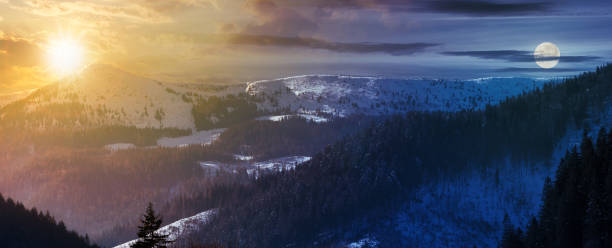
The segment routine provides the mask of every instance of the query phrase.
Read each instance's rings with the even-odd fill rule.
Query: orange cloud
[[[172,1],[166,0],[138,0],[130,1],[118,0],[96,1],[55,0],[25,0],[20,2],[10,2],[12,8],[24,11],[31,14],[42,16],[57,16],[73,14],[87,14],[91,15],[123,19],[141,23],[165,23],[174,21],[171,15],[174,12],[196,7],[209,8],[217,8],[218,4],[213,0],[176,0]]]
[[[0,33],[0,93],[6,93],[38,87],[45,83],[49,79],[42,68],[43,66],[42,52],[40,47],[28,40],[22,38],[9,36]]]
[[[11,37],[0,33],[0,50],[3,51],[0,55],[0,69],[9,66],[32,66],[39,65],[41,61],[41,49],[35,44],[25,39],[16,37]]]

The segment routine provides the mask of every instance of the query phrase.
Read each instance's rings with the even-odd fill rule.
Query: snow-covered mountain
[[[247,84],[247,93],[260,99],[259,108],[269,111],[289,110],[289,112],[327,114],[337,116],[345,116],[353,114],[367,114],[371,115],[390,114],[411,111],[455,111],[467,109],[482,109],[488,104],[495,104],[509,97],[514,96],[541,86],[551,80],[512,77],[504,78],[484,78],[460,81],[401,79],[394,79],[378,77],[363,77],[311,75],[252,82]]]
[[[174,84],[164,83],[125,72],[109,65],[95,64],[90,66],[80,73],[64,79],[35,91],[23,99],[7,105],[4,109],[0,109],[0,119],[15,118],[14,114],[29,120],[24,123],[36,128],[59,125],[94,126],[115,125],[157,128],[166,127],[184,129],[194,129],[194,121],[191,111],[193,106],[192,101],[198,97],[218,96],[237,93],[243,91],[243,86],[238,85],[228,86],[218,86],[198,87],[202,85]],[[37,116],[36,121],[32,120],[31,116]]]
[[[395,79],[379,77],[328,76],[322,75],[300,76],[232,85],[183,84],[164,83],[125,72],[111,66],[95,64],[90,66],[79,74],[37,90],[22,99],[0,108],[0,123],[21,128],[45,129],[49,127],[56,127],[72,129],[83,127],[126,126],[141,128],[174,128],[192,131],[193,136],[185,137],[180,140],[200,140],[197,130],[222,129],[249,119],[277,121],[287,117],[297,115],[315,122],[326,122],[332,117],[346,117],[354,114],[371,115],[381,115],[403,113],[411,111],[456,111],[468,109],[482,109],[488,104],[495,104],[505,99],[542,86],[550,80],[543,79],[517,78],[486,78],[458,81],[415,79]],[[193,143],[167,140],[176,146]],[[257,105],[251,109],[242,106]],[[247,118],[239,118],[236,113]]]

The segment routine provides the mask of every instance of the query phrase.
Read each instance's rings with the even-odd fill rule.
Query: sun
[[[60,76],[64,76],[76,73],[82,68],[83,64],[83,55],[84,51],[82,46],[77,40],[69,38],[60,38],[58,39],[54,39],[49,42],[47,50],[47,59],[50,67],[53,71]]]

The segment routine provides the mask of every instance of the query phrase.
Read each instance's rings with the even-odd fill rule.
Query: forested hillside
[[[554,182],[548,177],[543,190],[543,200],[539,215],[532,218],[526,230],[515,229],[509,223],[505,224],[502,248],[571,247],[612,247],[612,222],[610,218],[612,211],[612,142],[612,129],[609,133],[603,128],[599,133],[594,145],[590,137],[585,136],[580,146],[580,151],[575,147],[565,155],[558,167]]]
[[[375,124],[359,134],[333,145],[304,165],[295,170],[265,177],[259,180],[251,187],[241,187],[232,192],[234,196],[222,205],[217,216],[200,235],[202,243],[220,241],[228,245],[237,243],[242,247],[278,247],[290,244],[300,247],[312,246],[311,242],[325,240],[332,242],[343,232],[337,232],[338,228],[349,228],[352,222],[376,209],[390,209],[417,185],[444,176],[450,176],[509,156],[514,159],[529,160],[548,159],[556,142],[563,136],[568,127],[581,126],[589,111],[596,111],[604,107],[605,100],[612,94],[612,66],[606,66],[556,85],[546,85],[542,89],[509,99],[497,106],[489,106],[483,111],[467,111],[456,113],[412,113]]]
[[[39,212],[36,208],[31,209],[27,209],[20,203],[15,202],[11,199],[6,199],[0,194],[0,238],[1,246],[7,248],[36,247],[98,247],[90,244],[88,238],[79,236],[77,233],[67,230],[63,222],[58,222],[48,213]]]

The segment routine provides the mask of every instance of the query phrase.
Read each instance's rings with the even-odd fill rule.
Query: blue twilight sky
[[[45,80],[45,62],[39,59],[56,37],[73,36],[86,48],[86,63],[103,63],[115,65],[124,70],[162,80],[182,82],[233,82],[280,77],[301,74],[350,74],[401,77],[461,78],[493,76],[521,76],[552,77],[570,75],[604,64],[612,59],[612,1],[598,0],[318,0],[94,0],[88,1],[66,0],[0,0],[0,93],[29,87]],[[540,69],[531,56],[536,46],[543,42],[553,42],[560,48],[561,56],[559,64],[553,69]]]

